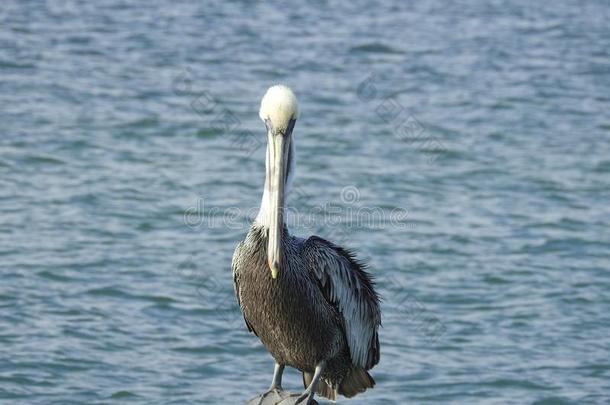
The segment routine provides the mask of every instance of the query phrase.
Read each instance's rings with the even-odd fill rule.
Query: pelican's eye
[[[291,118],[288,124],[287,128],[285,132],[287,134],[292,134],[292,132],[294,128],[296,122],[296,118],[292,117],[294,118]]]

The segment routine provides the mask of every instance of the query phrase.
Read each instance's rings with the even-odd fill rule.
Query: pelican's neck
[[[255,221],[255,223],[264,228],[268,229],[271,223],[271,200],[270,202],[271,195],[270,191],[271,183],[269,178],[270,166],[270,157],[269,146],[268,144],[266,154],[266,175],[263,194],[259,211]],[[285,209],[287,197],[289,193],[295,171],[295,162],[296,158],[295,154],[294,139],[292,139],[290,143],[290,150],[288,158],[288,172],[286,178],[286,182],[284,190],[284,201],[282,201],[280,209],[286,211]]]

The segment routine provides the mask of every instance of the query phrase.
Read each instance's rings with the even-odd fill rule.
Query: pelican
[[[379,362],[380,352],[378,331],[381,321],[379,298],[374,288],[374,282],[363,264],[357,260],[352,252],[314,235],[306,239],[292,236],[285,225],[285,203],[295,172],[295,146],[293,131],[298,115],[298,104],[294,93],[286,86],[276,85],[269,88],[262,99],[259,114],[267,129],[266,176],[260,210],[244,240],[237,245],[232,262],[232,267],[235,293],[248,330],[256,334],[276,361],[271,385],[266,394],[282,391],[282,375],[286,365],[302,371],[304,390],[296,399],[295,404],[312,404],[315,393],[333,400],[339,395],[351,397],[375,386],[375,381],[367,371]]]

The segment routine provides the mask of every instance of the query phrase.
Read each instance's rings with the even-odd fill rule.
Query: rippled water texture
[[[610,21],[610,6],[605,1],[519,2],[310,2],[294,5],[223,1],[7,1],[0,8],[0,402],[8,404],[236,404],[269,386],[273,361],[255,337],[246,331],[233,296],[230,263],[234,247],[243,236],[260,200],[264,171],[265,130],[257,115],[260,98],[268,86],[280,81],[292,86],[300,100],[302,114],[295,131],[298,154],[297,174],[290,202],[295,234],[315,233],[351,248],[369,262],[383,297],[382,361],[372,372],[379,385],[373,390],[341,404],[601,404],[610,403]],[[288,370],[286,385],[295,389],[301,384],[299,374]]]

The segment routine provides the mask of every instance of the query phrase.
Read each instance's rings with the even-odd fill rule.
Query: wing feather
[[[312,236],[304,243],[304,251],[308,259],[309,269],[318,281],[326,300],[340,312],[343,318],[346,336],[353,364],[368,370],[379,362],[379,351],[378,328],[381,323],[381,317],[379,305],[379,297],[374,289],[374,283],[364,264],[360,263],[351,252],[317,236]]]
[[[243,242],[240,242],[236,248],[232,260],[232,266],[231,264],[233,274],[233,278],[234,290],[238,304],[239,305],[246,325],[249,331],[253,333],[258,336],[257,332],[254,329],[246,317],[242,306],[240,293],[239,286],[239,275],[236,270],[240,256],[240,251],[243,245]]]

